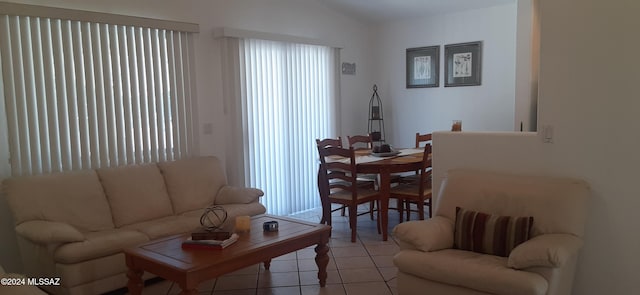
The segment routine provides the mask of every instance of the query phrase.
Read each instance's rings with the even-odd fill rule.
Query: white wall
[[[369,27],[327,8],[317,0],[180,0],[109,0],[16,0],[11,2],[68,8],[191,22],[200,23],[200,33],[195,39],[197,67],[198,125],[200,136],[200,153],[204,155],[215,155],[225,160],[225,140],[229,127],[223,109],[220,46],[220,41],[213,38],[213,29],[220,27],[226,27],[299,36],[317,39],[344,46],[341,52],[342,60],[357,63],[358,71],[356,76],[345,76],[341,84],[343,130],[353,130],[349,125],[354,122],[349,114],[361,109],[358,99],[367,98],[372,82],[371,52],[369,51],[370,33]],[[8,217],[6,205],[4,199],[0,204],[0,212],[3,216],[0,220],[0,263],[10,270],[20,270],[12,223]],[[201,128],[205,123],[212,123],[213,133],[209,135],[202,135]]]
[[[539,0],[518,0],[517,9],[517,21],[516,64],[516,79],[515,110],[514,131],[537,131],[537,111],[539,55],[539,35],[538,6]]]
[[[540,4],[541,41],[540,62],[539,125],[552,125],[554,129],[554,144],[543,144],[540,137],[518,134],[501,136],[476,134],[438,134],[434,140],[434,168],[437,174],[454,167],[468,167],[519,172],[542,173],[582,178],[590,183],[592,190],[591,205],[584,246],[578,265],[573,294],[586,295],[615,294],[640,294],[640,285],[637,281],[640,276],[640,237],[637,218],[640,205],[639,169],[640,165],[640,138],[638,124],[640,112],[640,91],[638,87],[640,60],[635,58],[640,44],[640,36],[637,32],[640,22],[637,14],[640,9],[640,2],[632,0],[583,0],[578,2],[571,0],[542,0]]]
[[[516,34],[516,20],[517,8],[516,3],[443,15],[429,16],[422,18],[382,24],[377,31],[375,45],[379,51],[377,61],[379,65],[377,79],[381,97],[384,103],[385,125],[391,143],[397,146],[413,146],[416,131],[423,133],[441,130],[450,130],[453,119],[463,120],[463,130],[496,131],[507,131],[514,130]],[[481,86],[444,87],[444,44],[483,41],[482,82]],[[406,48],[440,45],[440,88],[406,89]]]

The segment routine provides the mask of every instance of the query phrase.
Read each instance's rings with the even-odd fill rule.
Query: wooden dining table
[[[387,157],[375,157],[371,155],[371,150],[356,150],[356,168],[358,173],[367,174],[379,174],[379,189],[381,197],[379,204],[380,221],[383,242],[388,240],[388,218],[389,202],[391,183],[391,175],[397,173],[415,171],[420,169],[423,157],[424,150],[420,148],[416,149],[398,149],[402,152],[398,155]],[[328,220],[324,217],[331,215],[331,208],[330,204],[323,204],[323,216],[322,220]]]

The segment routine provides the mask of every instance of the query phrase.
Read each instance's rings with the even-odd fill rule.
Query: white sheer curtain
[[[251,39],[236,39],[225,46],[231,56],[236,48],[238,66],[227,65],[227,71],[237,72],[239,80],[225,83],[232,89],[235,84],[239,89],[240,104],[236,104],[232,101],[227,103],[230,109],[238,109],[242,119],[242,138],[236,142],[241,142],[245,184],[263,189],[266,195],[262,200],[269,213],[283,215],[306,210],[320,206],[320,202],[317,189],[317,171],[318,159],[315,138],[335,137],[337,128],[338,77],[336,64],[339,59],[338,49],[325,46],[285,43],[281,42]]]
[[[123,165],[138,163],[172,160],[190,154],[193,144],[191,106],[193,83],[192,33],[167,30],[36,17],[0,15],[0,55],[6,112],[12,175],[22,175]]]

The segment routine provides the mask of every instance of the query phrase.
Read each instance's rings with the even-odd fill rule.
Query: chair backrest
[[[347,137],[349,145],[350,148],[361,149],[370,149],[373,147],[372,144],[373,143],[372,139],[370,135],[357,135],[353,136],[349,136]]]
[[[337,190],[343,190],[350,191],[355,199],[357,195],[357,178],[355,152],[353,148],[328,147],[322,148],[318,145],[318,150],[320,158],[320,167],[319,172],[321,176],[319,181],[319,185],[323,186],[323,192],[328,193]]]
[[[425,143],[431,144],[432,140],[432,134],[430,133],[424,134],[416,133],[415,147],[418,148],[420,147],[420,144]]]
[[[533,236],[551,233],[567,233],[582,237],[586,220],[589,191],[589,187],[584,181],[568,178],[545,176],[519,175],[503,173],[473,170],[456,169],[448,171],[436,200],[435,215],[442,216],[455,221],[456,211],[456,206],[466,209],[504,216],[534,216],[532,231]]]
[[[316,139],[316,143],[319,153],[319,157],[323,160],[321,155],[320,157],[320,150],[330,147],[342,147],[342,140],[340,136],[336,139],[332,138],[320,139]],[[322,170],[324,166],[320,165],[318,173],[318,179],[317,179],[320,196],[324,204],[324,201],[328,195],[328,191],[324,191],[329,189],[325,184],[325,175],[326,173]]]
[[[342,147],[342,141],[341,137],[336,138],[338,139],[329,138],[325,139],[316,139],[316,143],[318,147],[318,148],[335,147]]]
[[[432,160],[430,156],[432,152],[432,148],[431,144],[426,144],[424,148],[423,158],[422,163],[421,169],[419,170],[420,178],[419,189],[419,193],[422,195],[426,189],[431,188]]]

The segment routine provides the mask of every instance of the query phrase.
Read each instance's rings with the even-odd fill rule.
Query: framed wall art
[[[445,45],[445,87],[466,86],[481,85],[482,61],[482,41],[478,41],[474,42],[454,44]]]
[[[406,50],[406,88],[414,88],[439,87],[440,46],[430,46],[428,47],[410,48]]]

